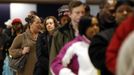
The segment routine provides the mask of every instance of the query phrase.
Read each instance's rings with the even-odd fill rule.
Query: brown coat
[[[14,58],[18,57],[22,55],[21,52],[22,54],[22,48],[26,46],[30,47],[30,51],[27,62],[26,61],[25,67],[23,72],[18,72],[17,75],[33,75],[34,67],[37,60],[36,55],[36,41],[34,40],[32,40],[32,36],[29,30],[27,30],[27,31],[17,36],[16,37],[13,42],[9,50],[9,54]]]

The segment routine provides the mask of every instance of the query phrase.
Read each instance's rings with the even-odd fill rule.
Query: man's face
[[[123,21],[126,17],[132,13],[133,13],[133,11],[132,7],[126,4],[122,4],[124,5],[119,6],[116,11],[116,21],[119,23]]]
[[[62,16],[60,20],[61,25],[66,25],[64,24],[68,23],[70,18],[67,16]]]
[[[77,24],[78,24],[79,20],[80,20],[81,16],[85,15],[85,6],[84,5],[80,5],[80,6],[73,8],[71,12],[70,11],[70,15],[71,21],[72,21]]]

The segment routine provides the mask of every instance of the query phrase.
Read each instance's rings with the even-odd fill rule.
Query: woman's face
[[[33,32],[38,32],[36,33],[40,32],[41,28],[41,19],[39,17],[35,16],[34,21],[31,26],[33,27],[31,28],[35,31]]]
[[[99,30],[98,22],[97,18],[94,18],[93,16],[92,21],[92,25],[88,27],[88,29],[86,31],[86,36],[89,38],[91,38],[98,33],[100,29]]]
[[[53,19],[51,18],[50,18],[46,20],[46,28],[48,32],[50,32],[54,30],[55,28],[55,24]]]

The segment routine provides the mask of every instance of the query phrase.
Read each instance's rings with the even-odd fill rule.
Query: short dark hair
[[[81,35],[85,35],[85,33],[89,26],[90,27],[91,26],[91,22],[92,18],[87,16],[82,16],[79,22],[78,26],[79,34]]]
[[[69,11],[71,12],[73,8],[77,7],[81,5],[86,5],[80,1],[71,1],[69,4]]]
[[[134,7],[134,1],[130,0],[126,0],[128,1],[117,1],[117,3],[115,7],[115,9],[116,11],[119,6],[120,8],[120,6],[125,4],[130,6],[133,7]]]

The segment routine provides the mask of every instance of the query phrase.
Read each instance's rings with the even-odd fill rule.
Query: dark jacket
[[[0,61],[1,59],[4,60],[6,53],[7,45],[9,38],[5,33],[0,33]]]
[[[4,33],[0,32],[0,75],[2,75],[3,68],[2,70],[3,66],[3,62],[5,58],[6,54],[6,45],[9,39],[9,37]]]
[[[36,50],[37,60],[35,68],[34,75],[48,75],[49,69],[49,56],[51,43],[52,39],[52,35],[50,35],[46,32],[42,33],[40,33],[38,37],[37,42]]]
[[[91,59],[91,61],[96,68],[101,70],[101,75],[113,75],[107,70],[105,61],[106,57],[105,58],[106,53],[106,49],[108,45],[110,40],[111,40],[114,30],[114,28],[109,28],[111,29],[108,29],[99,33],[96,35],[95,36],[92,40],[92,42],[89,48],[89,55]]]
[[[53,38],[51,48],[50,56],[50,60],[54,59],[53,58],[53,57],[51,59],[51,55],[54,56],[54,57],[58,54],[60,50],[64,45],[64,44],[68,42],[74,38],[75,38],[73,29],[71,24],[67,25],[65,25],[57,30],[54,35]],[[53,52],[57,52],[55,53],[53,54]],[[52,54],[51,54],[51,53],[52,53]]]
[[[50,64],[55,57],[56,57],[60,50],[65,44],[66,43],[73,39],[74,38],[75,38],[73,29],[71,24],[69,23],[65,24],[67,25],[63,25],[63,27],[60,27],[55,33],[53,37],[51,48],[50,53]],[[50,73],[50,75],[51,75],[51,74]]]

